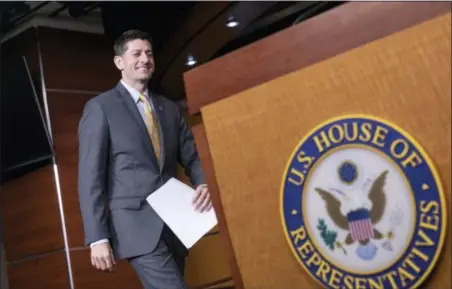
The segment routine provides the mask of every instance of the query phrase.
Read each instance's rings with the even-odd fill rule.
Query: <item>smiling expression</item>
[[[126,43],[126,48],[123,54],[119,56],[115,56],[114,61],[117,67],[122,73],[123,78],[132,82],[147,82],[151,77],[154,70],[154,65],[155,65],[153,56],[152,47],[148,40],[136,39]]]

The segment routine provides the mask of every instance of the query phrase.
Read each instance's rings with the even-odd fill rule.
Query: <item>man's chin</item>
[[[141,75],[137,76],[137,80],[144,81],[142,82],[146,81],[149,81],[152,76],[152,74],[150,75]]]

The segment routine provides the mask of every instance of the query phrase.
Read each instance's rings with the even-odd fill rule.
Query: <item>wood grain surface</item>
[[[52,166],[48,165],[19,179],[14,180],[5,184],[1,189],[0,200],[0,212],[3,229],[3,237],[7,261],[12,262],[24,258],[65,248],[61,231],[61,226],[53,170]]]
[[[309,130],[328,119],[346,114],[364,114],[376,116],[397,124],[418,140],[430,156],[440,173],[449,207],[451,188],[451,13],[441,16],[361,46],[326,60],[250,89],[202,108],[202,115],[224,214],[236,259],[240,270],[244,287],[248,289],[319,288],[319,284],[307,274],[294,257],[286,241],[279,213],[280,187],[286,162],[299,141]],[[449,230],[442,257],[427,284],[427,288],[450,288],[451,251]]]
[[[10,289],[52,288],[70,288],[69,278],[66,263],[65,255],[63,250],[43,255],[37,258],[28,259],[16,264],[10,264],[8,267],[8,280]]]
[[[200,287],[206,284],[216,283],[220,280],[231,279],[231,275],[227,260],[227,253],[223,250],[219,250],[221,247],[221,239],[219,234],[212,234],[214,235],[209,235],[203,238],[191,249],[186,261],[185,279],[189,287]]]
[[[2,57],[9,51],[16,50],[30,56],[31,71],[39,81],[39,64],[37,50],[37,41],[38,35],[43,58],[44,73],[47,89],[47,96],[57,161],[69,246],[71,250],[71,264],[76,288],[141,288],[137,277],[128,264],[122,261],[114,274],[102,274],[91,267],[89,256],[89,250],[84,248],[84,235],[77,191],[78,159],[78,140],[77,131],[84,104],[98,92],[112,88],[119,80],[119,73],[113,65],[110,46],[106,44],[102,36],[40,27],[37,34],[35,29],[28,30],[23,36],[18,36],[2,47]],[[15,261],[8,268],[11,289],[48,288],[69,288],[69,283],[66,260],[63,253],[64,243],[56,190],[55,175],[51,165],[2,186],[0,197],[0,213],[3,223],[5,248],[8,261]],[[187,260],[187,279],[193,287],[207,286],[214,283],[221,283],[230,276],[225,253],[221,250],[216,233],[219,229],[215,228],[194,250]],[[41,276],[45,281],[36,283],[36,287],[32,286],[35,276]],[[212,260],[216,262],[205,263],[201,260]],[[56,278],[52,278],[53,272],[60,275]],[[58,265],[58,270],[52,270]]]
[[[46,87],[53,89],[78,90],[87,91],[96,91],[100,92],[110,89],[119,81],[120,75],[113,62],[113,51],[112,46],[106,37],[102,35],[44,27],[38,27],[38,34],[45,74]]]
[[[83,108],[86,102],[96,95],[91,95],[75,93],[48,92],[47,95],[53,134],[54,138],[60,181],[60,187],[63,195],[62,197],[68,237],[69,247],[79,247],[84,246],[84,233],[82,223],[78,194],[78,125],[82,115]]]
[[[197,148],[199,152],[199,156],[202,161],[202,165],[205,175],[211,196],[213,206],[215,208],[218,221],[219,233],[222,240],[222,249],[225,250],[232,278],[233,278],[235,287],[238,289],[243,289],[242,279],[230,238],[228,225],[223,212],[224,212],[218,186],[216,180],[216,174],[213,165],[208,142],[203,124],[198,124],[192,128],[192,131],[196,140]]]
[[[324,60],[377,39],[383,37],[431,18],[451,11],[451,2],[398,2],[352,2],[345,4],[299,24],[283,30],[268,37],[191,70],[184,74],[185,87],[190,114],[198,113],[201,107],[265,82]]]

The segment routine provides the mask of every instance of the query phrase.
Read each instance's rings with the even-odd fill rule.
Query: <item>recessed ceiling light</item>
[[[239,25],[239,22],[233,17],[229,17],[227,23],[226,21],[226,26],[230,28],[231,28],[235,27]]]
[[[197,63],[196,59],[192,56],[188,56],[186,64],[188,66],[193,66]]]

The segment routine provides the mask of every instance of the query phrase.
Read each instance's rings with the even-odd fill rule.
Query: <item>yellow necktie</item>
[[[155,116],[152,110],[152,108],[146,97],[144,95],[140,95],[139,99],[143,102],[144,105],[145,119],[146,126],[148,130],[154,150],[155,153],[160,166],[160,158],[161,154],[160,141],[159,127]]]

